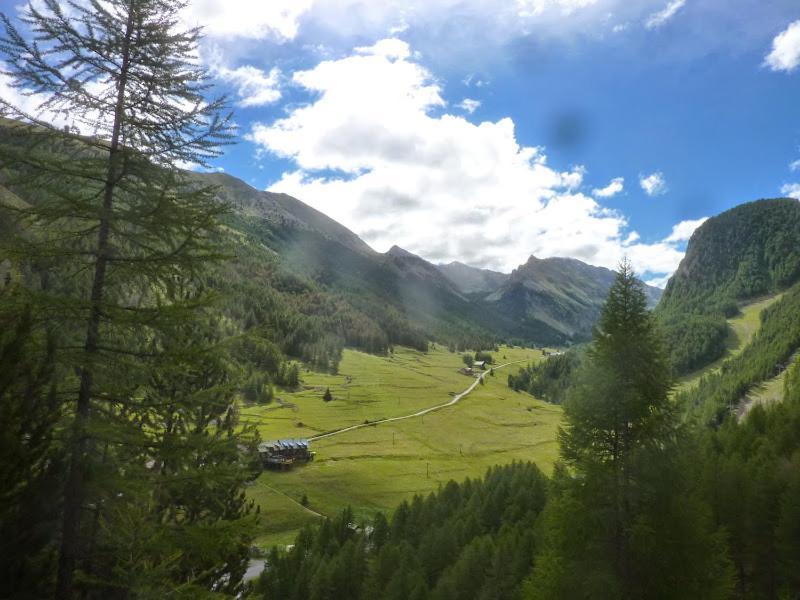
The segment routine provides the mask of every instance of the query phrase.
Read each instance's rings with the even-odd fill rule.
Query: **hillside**
[[[366,333],[357,338],[338,328],[331,335],[345,339],[347,345],[371,351],[383,351],[395,342],[421,348],[429,338],[459,348],[489,346],[500,340],[517,340],[540,344],[557,344],[587,339],[614,275],[609,269],[591,266],[577,260],[554,258],[540,260],[533,258],[509,275],[456,263],[437,266],[397,246],[382,254],[373,250],[355,234],[318,211],[289,196],[259,191],[228,175],[208,174],[195,177],[220,186],[220,196],[234,208],[230,227],[247,234],[246,245],[257,244],[271,251],[279,268],[326,296],[332,295],[358,315],[351,318],[361,322]],[[647,287],[647,294],[655,304],[660,289]],[[238,256],[254,254],[249,248],[234,250]]]
[[[676,397],[687,413],[698,418],[701,422],[714,424],[721,423],[730,413],[737,414],[742,404],[747,404],[747,395],[758,391],[759,387],[782,373],[789,365],[800,346],[800,282],[761,311],[759,317],[760,326],[747,345],[728,359],[716,370],[702,377],[695,386],[683,388]]]
[[[657,310],[666,330],[673,363],[680,374],[701,368],[724,355],[729,329],[724,319],[738,314],[740,303],[785,289],[800,279],[800,203],[791,199],[776,199],[752,202],[738,206],[706,221],[693,235],[689,242],[686,254],[678,269],[669,282]]]

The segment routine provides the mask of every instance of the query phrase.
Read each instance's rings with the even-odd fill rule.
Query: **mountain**
[[[793,199],[772,199],[752,202],[740,205],[708,220],[695,231],[689,242],[686,254],[666,288],[660,309],[667,311],[687,310],[703,312],[725,311],[738,302],[783,289],[800,279],[800,202]]]
[[[680,374],[700,368],[722,356],[729,333],[725,318],[737,315],[740,302],[783,290],[800,280],[800,202],[793,199],[769,199],[742,204],[708,220],[695,231],[688,244],[686,255],[667,285],[656,312],[664,325],[673,363]]]
[[[370,351],[385,352],[392,343],[424,348],[431,339],[461,347],[489,347],[513,330],[513,322],[500,315],[490,313],[467,298],[432,264],[398,247],[394,247],[387,253],[376,252],[355,234],[332,219],[291,196],[256,190],[237,179],[224,174],[193,175],[199,183],[219,185],[219,196],[233,208],[228,223],[231,230],[241,234],[233,251],[239,259],[237,279],[248,279],[250,285],[259,279],[247,276],[247,270],[260,269],[252,257],[259,251],[269,251],[281,276],[261,279],[262,285],[273,287],[286,277],[300,280],[300,300],[312,293],[316,295],[318,307],[303,310],[324,313],[325,329],[342,343]],[[292,309],[296,301],[287,296],[286,301]],[[360,328],[363,334],[353,335]]]
[[[202,184],[218,186],[220,199],[232,206],[239,215],[265,219],[272,226],[289,229],[294,228],[310,232],[315,232],[356,252],[368,255],[376,254],[372,248],[351,231],[323,213],[288,195],[257,190],[239,179],[224,173],[193,173],[192,177]]]
[[[320,212],[287,195],[259,191],[230,176],[222,174],[197,175],[200,180],[220,186],[220,196],[235,208],[235,228],[247,231],[275,253],[280,263],[294,274],[309,279],[324,290],[334,293],[386,332],[385,344],[402,343],[420,346],[427,336],[458,347],[492,344],[495,339],[514,339],[531,343],[557,344],[588,339],[614,277],[613,272],[604,268],[591,266],[574,259],[552,258],[541,260],[534,257],[509,275],[473,267],[456,262],[437,266],[397,246],[382,254],[373,250],[355,234]],[[647,286],[648,294],[655,305],[661,290]],[[393,314],[389,323],[384,323],[387,311]]]
[[[609,269],[591,266],[574,259],[532,259],[509,275],[473,267],[456,262],[437,266],[395,245],[385,254],[374,251],[355,234],[320,212],[287,195],[259,191],[226,174],[203,174],[197,179],[220,186],[220,196],[234,208],[233,226],[240,231],[246,231],[274,253],[280,265],[325,291],[334,294],[386,333],[384,345],[399,343],[421,346],[428,337],[459,347],[493,343],[497,339],[514,339],[531,343],[557,344],[588,339],[615,274]],[[648,292],[655,300],[660,290],[649,287]],[[393,316],[385,323],[387,312]]]
[[[497,290],[485,297],[484,302],[505,313],[535,332],[537,337],[551,343],[561,343],[588,339],[595,324],[615,276],[611,270],[601,267],[592,266],[575,259],[567,258],[554,258],[540,259],[532,255],[527,262],[513,271]],[[644,286],[652,305],[657,302],[661,291],[657,288]]]
[[[539,271],[527,264],[509,275],[456,263],[437,266],[397,246],[384,253],[376,252],[353,232],[317,210],[288,195],[256,190],[242,181],[225,173],[184,173],[193,186],[216,185],[220,199],[230,206],[220,238],[233,259],[214,269],[208,283],[222,294],[225,315],[244,331],[258,330],[259,336],[283,354],[299,358],[319,368],[335,368],[344,345],[383,354],[395,343],[424,349],[431,340],[445,343],[456,349],[490,347],[501,339],[551,344],[583,339],[588,335],[613,275],[609,272],[576,261],[548,259]],[[14,131],[11,135],[34,134],[35,128]],[[59,145],[54,143],[46,152],[59,153]],[[22,197],[24,201],[36,203],[38,198]],[[0,137],[10,134],[3,127]],[[598,284],[598,272],[604,277]]]
[[[489,294],[495,291],[504,283],[508,280],[509,275],[495,271],[468,266],[460,262],[455,261],[448,264],[440,264],[436,266],[460,291],[466,294]]]

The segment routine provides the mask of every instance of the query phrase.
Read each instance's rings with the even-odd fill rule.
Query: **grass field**
[[[507,374],[524,363],[499,370],[458,404],[424,416],[367,427],[311,443],[317,457],[314,462],[285,473],[266,472],[250,487],[250,496],[260,505],[262,516],[258,542],[262,546],[289,542],[300,527],[316,517],[309,509],[324,515],[331,515],[350,505],[359,517],[373,514],[377,510],[390,511],[401,501],[419,493],[428,493],[448,481],[482,476],[489,466],[520,460],[532,460],[549,472],[557,454],[556,431],[561,419],[561,409],[506,387]],[[460,356],[439,348],[426,354],[399,347],[392,357],[379,357],[346,350],[337,376],[305,372],[303,390],[281,397],[294,408],[255,407],[243,410],[244,418],[258,424],[263,438],[304,437],[350,425],[406,414],[447,401],[452,393],[466,389],[473,380],[457,372],[462,365]],[[540,350],[503,348],[494,354],[496,362],[542,360]],[[329,386],[335,399],[326,404],[321,397]],[[305,494],[308,501],[308,510],[298,503]]]
[[[740,420],[747,414],[752,407],[758,404],[768,404],[782,401],[784,396],[785,380],[788,369],[788,367],[778,375],[758,385],[747,394],[740,406],[737,415]],[[796,353],[788,363],[789,367],[800,360],[800,354]]]
[[[694,385],[705,375],[718,370],[726,360],[739,354],[750,342],[760,326],[760,315],[762,311],[780,299],[783,294],[776,294],[742,306],[740,314],[728,320],[730,331],[726,344],[727,348],[725,355],[716,361],[699,370],[682,377],[678,382],[677,391],[681,391]]]

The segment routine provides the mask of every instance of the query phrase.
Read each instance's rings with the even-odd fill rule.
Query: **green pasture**
[[[311,511],[330,516],[351,505],[358,517],[368,516],[379,510],[391,511],[401,500],[432,491],[449,480],[481,476],[489,466],[519,460],[536,462],[548,473],[557,455],[556,431],[561,419],[561,409],[506,387],[507,374],[527,362],[541,360],[542,352],[529,349],[503,348],[494,355],[497,363],[521,360],[525,362],[503,368],[455,405],[423,416],[367,427],[312,442],[316,461],[287,472],[266,472],[250,487],[250,495],[260,507],[259,545],[285,544],[304,523],[318,518]],[[426,354],[399,347],[391,357],[377,357],[346,349],[338,375],[305,373],[301,391],[280,394],[284,402],[295,408],[252,407],[242,410],[247,420],[257,423],[263,438],[303,437],[359,423],[408,414],[450,400],[450,393],[461,392],[471,384],[472,378],[458,373],[462,357],[440,348]],[[321,397],[329,386],[335,399],[326,404]],[[309,503],[307,509],[299,504],[305,494]]]

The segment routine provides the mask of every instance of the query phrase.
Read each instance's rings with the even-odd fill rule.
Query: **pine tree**
[[[55,492],[62,483],[60,475],[63,466],[54,444],[60,404],[55,392],[54,333],[43,330],[34,320],[29,306],[18,304],[19,295],[16,284],[0,289],[0,421],[3,425],[0,434],[0,479],[3,483],[0,493],[0,586],[0,598],[39,598],[48,596],[50,576],[53,571],[53,529],[57,527],[58,507],[52,501]]]
[[[593,342],[565,404],[565,425],[559,436],[563,463],[554,476],[554,494],[544,516],[544,543],[537,554],[534,573],[527,593],[530,598],[556,598],[725,597],[730,588],[730,573],[721,538],[709,526],[707,508],[691,494],[682,459],[678,421],[668,396],[672,384],[671,373],[654,319],[647,310],[643,288],[627,262],[622,264],[607,299]]]
[[[27,286],[28,298],[38,318],[59,324],[64,343],[54,351],[62,374],[59,397],[72,399],[64,406],[67,462],[60,533],[56,598],[71,599],[77,590],[76,573],[97,588],[99,574],[134,572],[148,561],[146,553],[138,554],[139,565],[119,563],[120,557],[95,555],[103,528],[128,518],[131,532],[136,532],[136,521],[149,522],[154,504],[146,484],[151,478],[143,449],[149,442],[145,422],[161,408],[143,400],[142,386],[155,366],[181,360],[161,341],[179,330],[205,301],[202,294],[175,295],[175,289],[199,289],[204,266],[221,256],[212,236],[223,208],[215,201],[213,188],[202,186],[174,167],[178,164],[206,164],[230,138],[230,117],[220,117],[225,99],[208,100],[205,74],[195,59],[199,30],[179,31],[178,14],[184,3],[178,0],[93,0],[64,7],[56,0],[30,3],[21,17],[28,36],[2,14],[5,31],[0,46],[16,88],[43,98],[35,114],[25,113],[0,97],[0,112],[16,120],[4,123],[0,137],[0,164],[5,186],[31,204],[4,204],[14,216],[13,232],[2,239],[5,256],[51,283],[47,286]],[[191,434],[205,436],[223,423],[219,417],[196,420]],[[241,511],[234,506],[226,517],[237,519]],[[51,124],[60,120],[71,125],[67,129]],[[227,482],[234,487],[241,481],[236,476]],[[112,581],[115,590],[125,582]]]

